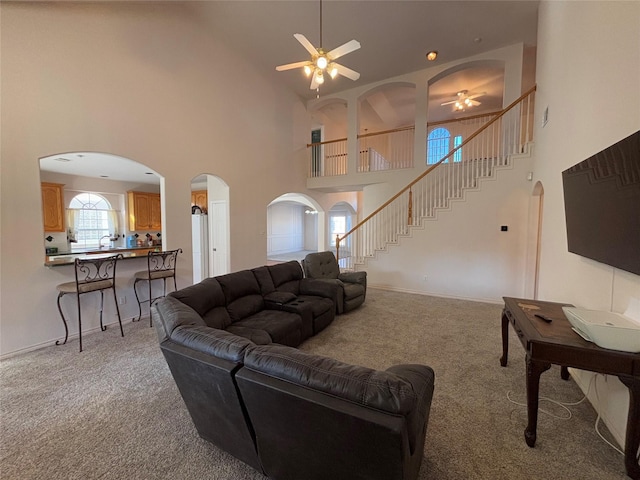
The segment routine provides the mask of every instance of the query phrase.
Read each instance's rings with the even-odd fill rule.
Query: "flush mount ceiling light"
[[[359,73],[335,62],[336,59],[362,47],[358,41],[352,40],[328,52],[322,48],[322,0],[320,0],[320,47],[316,48],[304,35],[297,33],[293,35],[311,55],[311,60],[281,65],[276,67],[276,71],[283,71],[292,69],[302,67],[307,77],[311,76],[310,90],[315,90],[325,81],[325,71],[333,80],[338,74],[355,81],[359,79],[360,75]]]
[[[437,51],[431,51],[426,54],[426,56],[427,60],[432,61],[436,60],[438,53]]]

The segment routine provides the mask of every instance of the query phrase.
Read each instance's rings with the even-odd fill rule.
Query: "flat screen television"
[[[640,275],[640,130],[562,172],[568,246],[568,251],[635,274]]]

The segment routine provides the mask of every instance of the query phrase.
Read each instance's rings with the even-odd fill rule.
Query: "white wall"
[[[304,249],[305,237],[305,216],[304,212],[305,206],[299,203],[283,202],[279,202],[268,206],[267,225],[267,255],[300,251]]]
[[[332,205],[329,195],[306,191],[305,157],[310,127],[305,107],[298,98],[252,68],[181,7],[168,2],[150,4],[143,2],[73,3],[5,2],[1,4],[2,57],[1,225],[0,244],[2,249],[0,297],[4,299],[0,308],[0,355],[52,342],[64,332],[56,308],[56,284],[73,279],[70,267],[47,269],[44,265],[38,158],[67,151],[95,151],[115,154],[143,163],[163,176],[163,237],[166,248],[183,248],[185,258],[191,258],[190,180],[202,172],[216,174],[230,186],[231,270],[238,270],[266,263],[266,209],[270,200],[290,190],[307,193],[323,205]],[[179,262],[178,286],[191,284],[191,261]],[[125,295],[132,294],[127,278],[138,265],[119,268]],[[97,326],[95,318],[87,321],[86,328]],[[263,152],[255,162],[257,151]]]
[[[503,296],[522,297],[525,282],[529,192],[532,183],[526,180],[527,172],[531,170],[532,159],[524,157],[514,162],[513,168],[498,170],[496,178],[482,180],[477,190],[468,190],[463,199],[451,202],[450,208],[437,212],[437,219],[424,221],[423,228],[412,229],[410,237],[401,237],[398,246],[390,246],[386,252],[381,252],[363,268],[368,274],[369,285],[385,288],[439,296],[462,298],[500,303]],[[505,224],[509,231],[503,232],[500,228]]]
[[[585,308],[623,312],[632,297],[640,298],[640,277],[576,255],[568,252],[566,234],[561,172],[566,169],[640,129],[640,44],[638,37],[640,30],[640,3],[599,1],[589,2],[550,1],[540,4],[539,19],[537,69],[535,176],[534,180],[543,183],[545,193],[541,243],[539,294],[541,299],[566,302]],[[606,382],[601,378],[597,382],[600,407],[592,390],[590,397],[619,441],[623,442],[626,424],[628,397],[625,387],[615,378],[609,376]],[[549,110],[549,122],[541,128],[541,114],[547,106]],[[578,381],[587,386],[591,374],[577,374]]]

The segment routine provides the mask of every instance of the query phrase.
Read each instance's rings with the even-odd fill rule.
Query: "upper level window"
[[[119,235],[117,212],[111,208],[109,201],[101,195],[94,193],[80,193],[72,199],[67,210],[67,220],[69,241],[74,244],[74,248],[100,247],[100,240],[106,237],[115,238]]]
[[[462,144],[462,136],[458,135],[453,137],[453,145],[451,142],[451,135],[448,129],[443,127],[439,127],[432,130],[429,134],[427,140],[427,164],[436,164],[452,150]],[[454,153],[452,161],[457,162],[461,161],[462,155],[461,149]]]

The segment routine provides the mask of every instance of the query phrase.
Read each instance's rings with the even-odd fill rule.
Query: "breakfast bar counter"
[[[88,249],[65,253],[60,253],[45,256],[45,267],[54,267],[74,264],[76,258],[84,259],[91,258],[105,258],[112,255],[121,254],[122,256],[121,260],[125,260],[135,258],[147,257],[148,252],[153,251],[161,251],[163,247],[159,246],[148,247],[148,245],[143,247],[119,247],[108,249]]]

